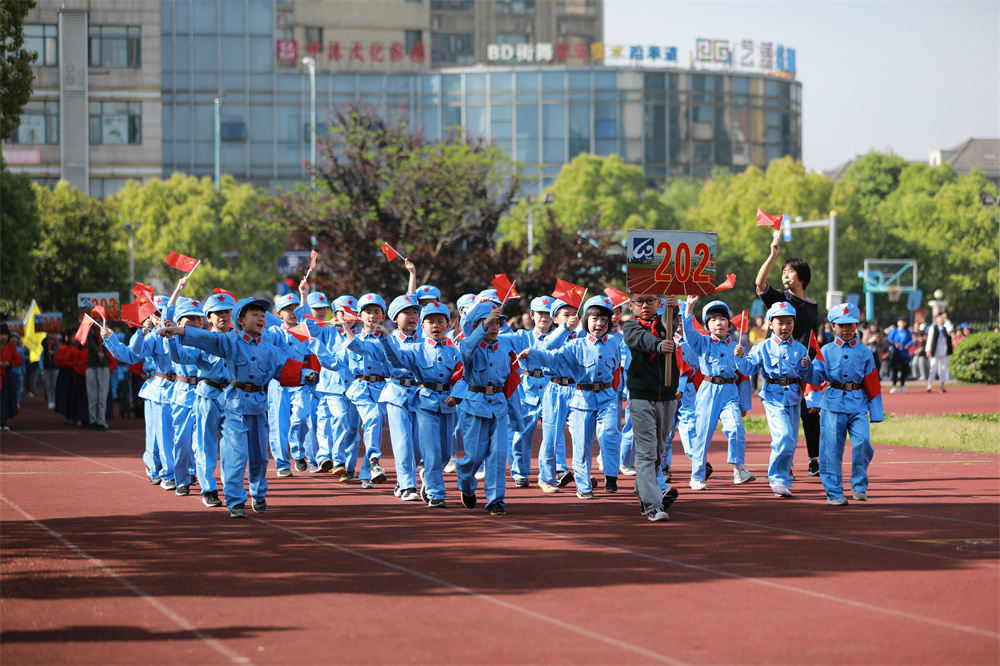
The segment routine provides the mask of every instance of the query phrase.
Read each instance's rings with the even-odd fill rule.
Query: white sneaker
[[[452,456],[446,464],[443,469],[443,473],[455,473],[457,466],[457,457]]]
[[[908,393],[908,389],[904,386],[901,386],[898,391],[900,393]]]
[[[420,499],[420,495],[418,493],[415,489],[406,489],[402,491],[400,498],[403,501],[416,501]]]
[[[893,394],[897,393],[897,389],[894,385],[890,390],[889,393]]]
[[[653,522],[668,521],[670,516],[665,511],[661,510],[653,510],[646,514],[649,521]]]
[[[692,478],[690,481],[689,486],[694,490],[706,490],[707,486],[706,482]]]
[[[603,461],[602,456],[598,455],[597,458],[597,463],[599,471],[603,472],[604,470]]]
[[[54,409],[55,407],[55,403],[53,402],[49,402],[48,405],[48,409]],[[928,393],[930,390],[931,389],[928,389]]]
[[[478,471],[474,475],[477,480],[483,480],[485,477],[485,469],[482,470]]]
[[[620,469],[620,476],[636,476],[636,471],[635,467],[625,467],[621,466]]]
[[[788,488],[783,484],[772,484],[771,487],[772,491],[776,496],[781,497],[792,497],[792,494]]]
[[[747,470],[743,464],[737,464],[734,468],[733,472],[734,480],[734,484],[741,484],[750,482],[756,480],[756,476]]]

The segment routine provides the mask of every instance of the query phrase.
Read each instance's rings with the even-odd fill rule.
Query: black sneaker
[[[303,458],[304,459],[295,459],[295,469],[298,471],[307,471],[308,467],[307,461]]]
[[[161,482],[161,488],[167,491],[174,490],[177,488],[176,484],[174,480],[166,480]]]
[[[672,474],[669,465],[664,465],[662,469],[663,478],[666,483],[670,483],[672,479]]]
[[[713,468],[711,464],[707,462],[706,461],[705,472],[705,480],[707,481],[708,478],[710,478],[713,472]]]
[[[223,502],[218,498],[218,490],[212,491],[203,494],[202,497],[203,504],[207,507],[213,508],[222,506]]]
[[[576,496],[580,499],[585,500],[589,500],[596,499],[592,491],[580,492],[582,491],[577,491]]]
[[[672,486],[663,492],[662,499],[662,504],[664,509],[669,508],[676,500],[679,494],[676,488]]]
[[[190,478],[190,482],[189,485],[196,485],[200,487],[200,484],[196,475],[192,474]]]
[[[428,506],[432,508],[446,508],[446,503],[444,499],[429,499]]]
[[[234,506],[230,509],[230,517],[234,519],[241,518],[246,518],[247,516],[245,508],[245,503],[241,503]]]
[[[378,463],[378,459],[371,459],[370,465],[371,481],[374,483],[380,483],[386,481],[386,475],[384,470]]]
[[[161,479],[157,477],[151,477],[147,482],[151,485],[158,485],[161,483]]]
[[[516,478],[515,481],[515,488],[525,488],[529,487],[529,480],[526,478]]]
[[[461,498],[463,506],[468,509],[474,509],[477,503],[477,499],[474,494],[468,495],[470,494],[461,493]]]
[[[618,493],[617,477],[606,477],[605,482],[604,490],[608,493]]]
[[[507,515],[504,504],[497,502],[490,505],[485,508],[488,514],[494,516],[498,516]]]
[[[175,490],[175,496],[185,496],[189,495],[189,486],[185,485],[177,486]]]
[[[565,471],[557,473],[557,486],[560,488],[566,487],[570,483],[574,482],[574,477],[572,472],[566,469]]]
[[[808,470],[809,476],[816,476],[820,474],[819,464],[818,460],[810,459],[808,466]]]
[[[282,468],[277,470],[276,475],[281,478],[292,477],[293,474],[290,468]]]
[[[267,505],[265,500],[258,501],[254,500],[252,502],[252,508],[255,513],[264,513],[267,509]]]
[[[332,471],[333,467],[332,460],[327,459],[319,463],[317,473],[323,473]]]

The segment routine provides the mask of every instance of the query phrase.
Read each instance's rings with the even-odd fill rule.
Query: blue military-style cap
[[[445,304],[438,302],[434,302],[423,306],[420,312],[420,322],[422,323],[427,316],[438,314],[445,316],[446,320],[450,321],[451,315],[449,308]]]
[[[457,301],[456,306],[460,312],[464,310],[474,304],[476,299],[476,295],[474,294],[468,293],[461,296]]]
[[[847,324],[860,322],[860,311],[858,307],[851,303],[845,303],[831,309],[828,314],[828,319],[831,324]]]
[[[256,304],[266,312],[270,310],[272,303],[265,299],[259,299],[250,297],[248,298],[240,299],[236,304],[235,309],[237,319],[238,318],[243,316],[243,312],[246,307],[252,304]]]
[[[781,301],[773,304],[768,310],[766,314],[766,320],[771,321],[774,317],[785,316],[796,317],[796,308],[786,301]]]
[[[555,317],[559,310],[564,307],[573,307],[569,305],[569,304],[562,300],[554,297],[550,307],[550,316]]]
[[[497,293],[497,289],[485,289],[477,294],[475,298],[476,302],[490,301],[499,306],[503,304]]]
[[[275,310],[279,312],[288,307],[298,306],[301,302],[299,296],[292,292],[276,297],[274,304]]]
[[[720,300],[714,300],[704,305],[702,313],[702,322],[707,323],[710,313],[715,312],[720,312],[724,314],[727,320],[732,318],[729,306],[724,302]]]
[[[605,315],[609,317],[613,316],[614,312],[614,306],[611,300],[606,295],[596,295],[585,301],[582,311],[584,318],[588,315],[589,311],[592,307],[596,307],[606,310]]]
[[[477,303],[469,309],[463,317],[461,324],[463,333],[467,337],[471,335],[477,323],[482,320],[488,317],[490,313],[498,307],[496,304],[489,300]]]
[[[212,295],[205,303],[204,310],[206,314],[216,312],[235,309],[236,301],[232,295],[220,292]]]
[[[357,299],[349,295],[343,295],[335,299],[334,304],[336,311],[349,311],[353,314],[357,313],[358,304]]]
[[[330,308],[330,303],[325,294],[318,292],[312,292],[307,297],[307,303],[308,307],[316,309],[325,308]]]
[[[545,312],[546,314],[550,314],[550,310],[554,301],[556,300],[553,296],[543,296],[537,297],[531,300],[530,305],[530,311]]]
[[[419,311],[420,305],[415,295],[402,295],[396,297],[390,304],[388,310],[388,315],[389,319],[394,321],[397,315],[403,310],[410,307],[417,308]]]
[[[431,285],[422,285],[416,289],[416,297],[419,301],[430,300],[440,301],[441,297],[441,293],[438,287]]]
[[[204,313],[201,302],[193,299],[185,299],[185,302],[178,304],[174,314],[175,319],[178,320],[184,317],[204,317]]]
[[[358,299],[358,312],[362,311],[366,306],[376,305],[380,306],[385,313],[386,305],[384,300],[381,295],[374,293],[367,293]]]

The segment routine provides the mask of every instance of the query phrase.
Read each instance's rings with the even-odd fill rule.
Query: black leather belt
[[[570,378],[559,377],[555,378],[551,378],[551,382],[561,386],[569,386],[573,384],[573,380]]]
[[[613,388],[613,383],[607,382],[596,382],[592,384],[576,384],[576,388],[580,390],[594,391],[598,391]]]
[[[203,382],[210,386],[219,390],[224,390],[227,388],[227,384],[220,382],[216,382],[212,380],[205,378],[199,378],[198,381]]]
[[[256,385],[252,383],[247,383],[231,380],[230,385],[237,388],[239,390],[246,392],[264,392],[267,388],[264,386]]]
[[[412,387],[417,385],[417,380],[410,378],[391,378],[396,382],[403,387]]]
[[[527,375],[532,377],[539,378],[544,378],[544,371],[539,369],[540,370],[531,370],[527,371]]]
[[[727,378],[719,376],[710,376],[705,378],[711,383],[719,385],[726,384],[736,384],[736,378]]]
[[[489,385],[487,386],[469,386],[468,390],[475,393],[481,393],[487,395],[503,394],[504,386],[497,386]]]
[[[198,381],[198,377],[186,377],[177,375],[173,381],[180,383],[184,383],[190,385],[196,385]]]
[[[859,390],[863,387],[861,384],[852,382],[846,382],[842,383],[833,381],[829,381],[829,386],[835,389],[846,391],[852,391]]]
[[[423,388],[429,389],[440,393],[445,391],[450,385],[446,383],[420,383],[419,386]]]
[[[770,384],[774,384],[782,386],[788,386],[795,385],[799,383],[799,379],[795,378],[783,377],[773,378],[765,377],[765,382]]]
[[[368,375],[355,375],[355,379],[362,380],[369,382],[376,383],[385,381],[385,377],[375,374],[370,374]]]
[[[169,381],[174,381],[177,376],[176,373],[171,372],[169,373],[163,373],[158,371],[154,374],[159,378],[163,378]]]

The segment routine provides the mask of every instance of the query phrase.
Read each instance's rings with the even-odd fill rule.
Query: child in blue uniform
[[[708,447],[720,418],[728,441],[727,462],[733,466],[734,485],[753,481],[757,478],[745,468],[745,432],[741,418],[750,408],[749,384],[745,398],[738,387],[737,363],[744,353],[744,348],[729,336],[731,314],[727,304],[718,300],[710,302],[703,308],[702,317],[709,334],[705,336],[693,327],[694,308],[699,296],[688,296],[683,321],[684,339],[696,356],[705,379],[697,392],[695,400],[695,431],[690,443],[692,467],[690,487],[695,490],[706,490],[706,460]]]
[[[174,434],[174,459],[176,488],[174,493],[178,496],[188,496],[191,480],[191,470],[196,470],[193,452],[194,414],[195,389],[198,381],[198,368],[196,355],[192,355],[182,358],[172,346],[170,340],[164,340],[167,352],[173,363],[173,369],[175,374],[171,410]],[[203,328],[204,315],[200,302],[185,298],[180,301],[174,310],[174,315],[180,327]]]
[[[358,452],[360,417],[356,408],[346,395],[353,381],[348,365],[346,352],[347,340],[343,329],[347,327],[354,328],[354,322],[345,320],[346,314],[355,315],[358,301],[351,295],[343,295],[334,300],[335,311],[331,323],[325,330],[325,347],[334,360],[328,367],[324,367],[316,389],[319,400],[318,437],[320,448],[318,458],[321,465],[327,460],[332,460],[332,475],[342,482],[349,482],[354,478]]]
[[[583,305],[583,334],[555,351],[549,352],[542,349],[528,349],[529,354],[539,356],[547,365],[565,367],[576,381],[569,403],[569,420],[573,444],[573,467],[578,499],[594,499],[590,475],[594,440],[597,436],[603,461],[620,461],[620,443],[618,391],[621,375],[621,337],[608,335],[613,315],[613,305],[607,296],[594,296]],[[617,493],[618,465],[609,464],[604,467],[605,492]]]
[[[260,299],[246,298],[236,303],[236,330],[229,333],[216,333],[199,329],[165,326],[159,333],[165,337],[182,336],[184,345],[198,348],[225,359],[231,380],[225,395],[225,417],[221,456],[226,502],[232,518],[245,518],[247,494],[243,482],[249,462],[250,493],[254,511],[260,513],[266,511],[268,448],[268,433],[266,385],[275,376],[286,386],[317,382],[319,365],[314,356],[306,363],[288,359],[282,350],[264,341],[262,337],[270,302]]]
[[[396,474],[396,485],[394,495],[405,501],[420,500],[417,488],[416,450],[417,430],[416,415],[414,411],[417,392],[417,381],[412,371],[407,367],[390,367],[389,377],[378,399],[385,410],[389,428]],[[378,329],[389,342],[401,351],[419,346],[422,342],[420,333],[417,329],[419,322],[419,306],[415,295],[402,295],[392,300],[388,311],[389,319],[395,323],[397,329],[392,333],[386,333],[384,327]],[[421,288],[428,292],[431,288],[426,285]]]
[[[772,335],[753,346],[750,351],[739,363],[739,372],[746,376],[752,376],[759,372],[763,375],[764,383],[759,392],[765,410],[768,427],[772,436],[768,476],[773,493],[779,497],[792,497],[790,489],[794,480],[791,471],[799,430],[801,395],[802,391],[801,382],[810,363],[808,350],[804,345],[792,338],[795,321],[796,309],[786,301],[779,301],[768,309],[766,316]]]
[[[396,345],[383,336],[381,343],[384,353],[392,365],[413,372],[418,387],[414,402],[416,420],[419,431],[418,441],[424,464],[422,475],[423,485],[420,496],[433,508],[444,508],[446,492],[443,477],[443,466],[451,454],[451,437],[454,429],[456,398],[451,395],[451,380],[461,360],[459,350],[446,336],[450,314],[447,307],[436,302],[431,302],[420,310],[420,320],[424,340],[415,345]]]
[[[844,495],[842,468],[846,437],[850,436],[852,448],[851,485],[854,500],[867,501],[868,476],[867,470],[874,453],[870,440],[870,422],[880,422],[884,420],[878,368],[870,350],[859,342],[856,333],[861,314],[856,306],[849,303],[832,308],[827,316],[834,329],[835,339],[824,346],[811,365],[815,373],[809,380],[811,384],[819,384],[825,379],[828,383],[821,404],[820,474],[827,496],[827,504],[834,506],[847,505],[848,501]]]
[[[542,417],[542,439],[539,452],[539,485],[544,492],[556,492],[556,489],[566,487],[574,480],[573,473],[567,469],[566,458],[565,428],[569,415],[569,401],[573,393],[575,380],[564,366],[554,366],[547,375],[549,380],[543,394]],[[555,326],[539,347],[552,352],[576,337],[579,320],[576,309],[560,299],[555,299],[549,310]],[[549,469],[555,469],[555,475],[549,474]]]

